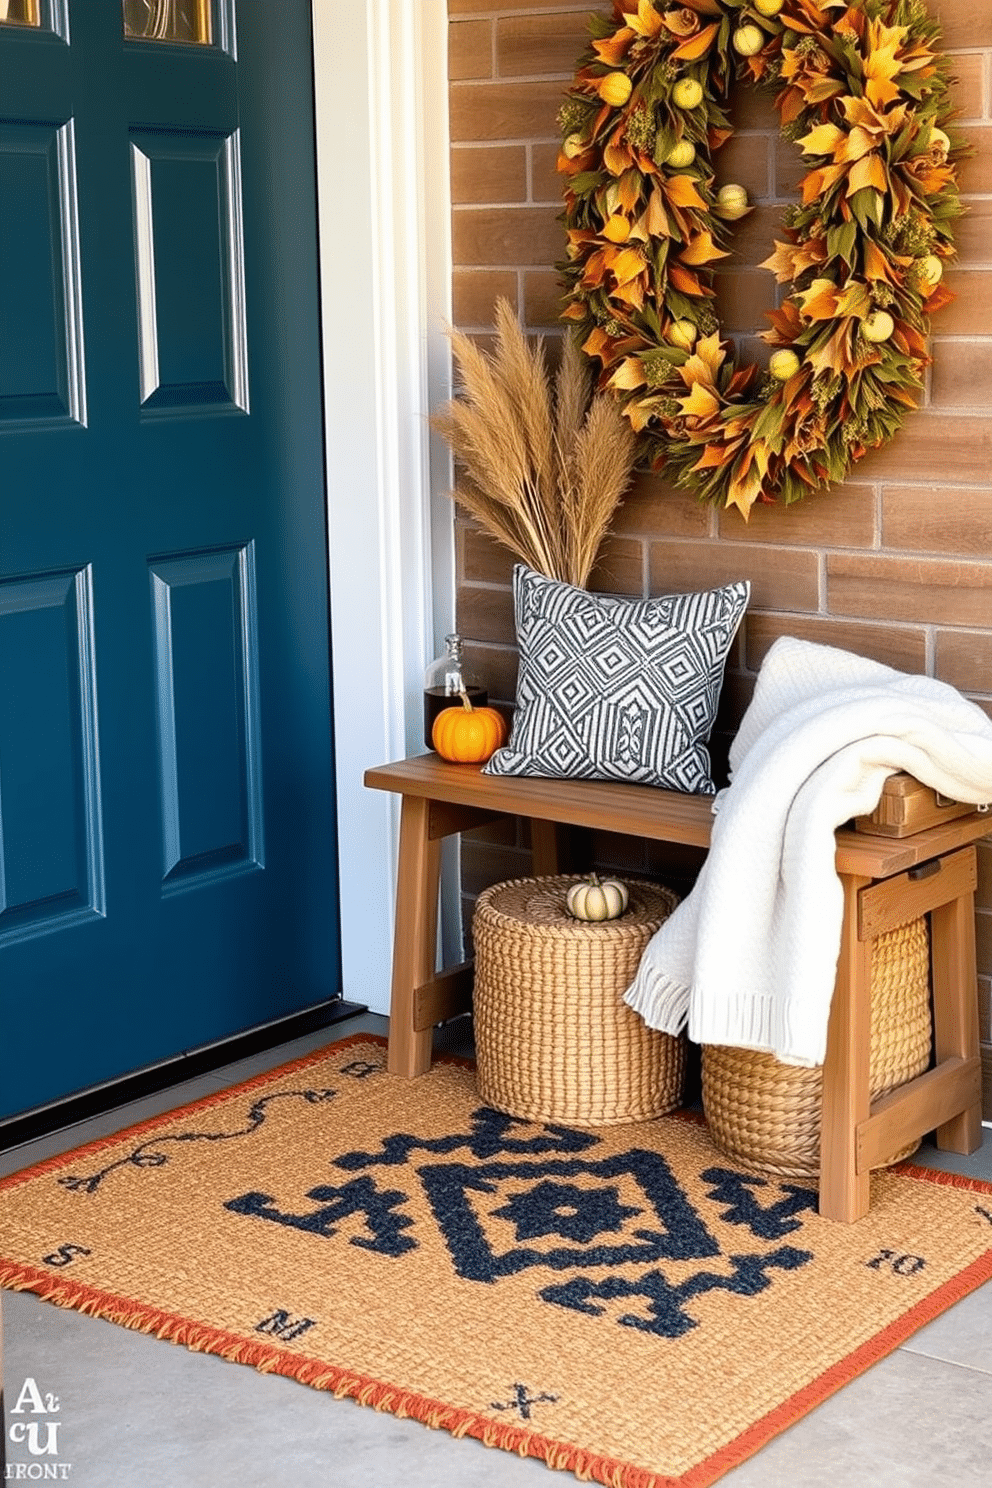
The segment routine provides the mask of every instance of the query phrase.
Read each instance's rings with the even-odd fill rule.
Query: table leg
[[[980,1058],[978,1021],[974,894],[967,893],[931,911],[931,954],[933,989],[935,1060],[938,1067],[944,1059],[957,1057],[972,1061]],[[982,1111],[980,1099],[937,1129],[937,1144],[940,1149],[966,1154],[975,1151],[982,1144]]]
[[[870,1114],[869,1047],[870,1043],[871,944],[858,938],[858,893],[871,880],[843,874],[844,912],[841,948],[830,1014],[823,1077],[819,1210],[824,1217],[848,1223],[863,1217],[869,1210],[869,1173],[857,1171],[856,1144],[857,1128]]]
[[[440,842],[429,837],[430,802],[420,797],[403,796],[401,809],[388,1052],[388,1071],[408,1078],[425,1073],[430,1067],[432,1055],[432,1029],[417,1030],[414,1025],[414,991],[433,977],[436,962]]]

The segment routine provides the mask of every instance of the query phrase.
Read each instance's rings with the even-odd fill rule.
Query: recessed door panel
[[[103,864],[91,572],[86,569],[0,582],[0,930],[0,944],[61,930],[104,912]]]
[[[246,339],[238,136],[182,138],[163,132],[132,137],[132,175],[142,403],[144,410],[229,406],[247,409]]]
[[[82,329],[74,184],[73,125],[0,123],[0,201],[18,200],[18,211],[0,213],[0,423],[16,426],[83,419]]]
[[[161,766],[165,893],[188,889],[225,876],[259,869],[263,865],[257,643],[253,544],[244,547],[155,561],[151,566]]]

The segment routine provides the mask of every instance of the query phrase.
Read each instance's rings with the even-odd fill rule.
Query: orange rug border
[[[298,1382],[454,1435],[474,1437],[485,1445],[544,1461],[550,1467],[615,1488],[707,1488],[895,1349],[920,1328],[992,1278],[992,1246],[988,1251],[861,1345],[743,1431],[734,1440],[678,1477],[665,1475],[515,1426],[499,1423],[478,1414],[308,1356],[259,1343],[85,1284],[53,1277],[49,1271],[0,1259],[0,1288],[30,1292],[49,1302],[233,1362],[250,1365],[260,1372],[284,1375]],[[195,1111],[200,1112],[230,1099],[234,1092],[246,1092],[327,1059],[329,1053],[362,1043],[387,1047],[386,1037],[362,1032],[332,1041],[317,1051],[36,1164],[0,1180],[1,1194],[77,1158],[104,1150],[127,1136],[143,1135]],[[992,1195],[992,1185],[984,1180],[904,1163],[890,1169],[895,1175]],[[438,1055],[434,1061],[471,1068],[474,1061],[454,1055]],[[697,1120],[695,1113],[676,1113],[679,1119]]]

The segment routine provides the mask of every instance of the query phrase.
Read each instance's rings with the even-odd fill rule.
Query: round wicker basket
[[[565,909],[566,890],[580,878],[562,875],[510,881],[492,886],[478,897],[473,924],[475,952],[474,1023],[479,1093],[489,1106],[527,1119],[593,1126],[648,1120],[677,1108],[683,1098],[686,1041],[652,1030],[622,1001],[648,942],[678,902],[675,894],[656,884],[629,880],[629,908],[616,920],[594,923],[575,921]]]
[[[702,1046],[702,1095],[704,1111],[715,1144],[735,1161],[752,1170],[778,1177],[815,1178],[819,1175],[822,1067],[802,1068],[781,1063],[769,1054],[715,1045]],[[870,1091],[873,1100],[928,1069],[931,1049],[928,924],[923,916],[879,936],[873,948],[870,1059]],[[917,1149],[918,1140],[891,1157],[886,1165],[902,1160]]]

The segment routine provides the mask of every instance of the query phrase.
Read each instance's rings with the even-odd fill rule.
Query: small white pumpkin
[[[566,907],[569,914],[576,919],[595,922],[615,919],[622,915],[628,906],[629,894],[625,884],[615,879],[600,880],[596,874],[591,874],[588,878],[571,886],[566,894]]]

